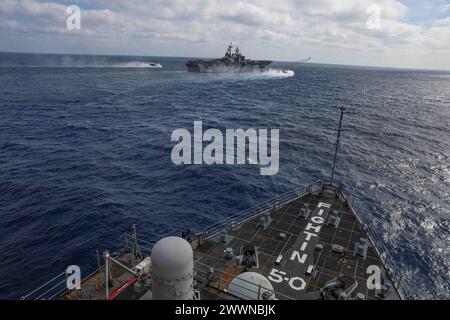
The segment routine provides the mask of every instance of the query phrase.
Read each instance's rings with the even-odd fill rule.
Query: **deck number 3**
[[[304,290],[306,286],[306,283],[303,278],[299,277],[294,277],[290,278],[286,277],[286,272],[278,270],[279,269],[272,269],[268,277],[269,279],[270,280],[276,283],[282,283],[283,281],[287,281],[292,289],[297,290],[297,291]]]

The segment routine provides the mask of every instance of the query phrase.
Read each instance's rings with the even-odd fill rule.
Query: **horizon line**
[[[374,65],[352,64],[344,64],[328,62],[308,62],[285,60],[273,60],[273,62],[286,63],[308,64],[323,65],[335,66],[350,67],[371,68],[382,69],[401,70],[410,71],[425,71],[440,72],[449,73],[450,69],[432,69],[428,68],[406,67],[386,66]],[[158,55],[141,55],[119,54],[109,54],[87,53],[73,53],[51,52],[29,52],[7,51],[0,51],[0,54],[20,54],[53,55],[65,55],[86,56],[121,57],[149,57],[172,58],[179,58],[188,59],[192,58],[209,59],[215,59],[208,57],[198,57],[180,56]]]

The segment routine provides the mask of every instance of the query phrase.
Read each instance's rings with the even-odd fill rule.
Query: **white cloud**
[[[348,64],[355,59],[372,65],[377,63],[364,57],[373,57],[374,52],[384,56],[381,60],[404,66],[404,56],[416,53],[421,57],[426,53],[440,57],[445,57],[445,53],[450,53],[450,17],[437,19],[428,26],[408,22],[409,8],[399,0],[286,0],[278,3],[271,0],[238,1],[234,0],[92,0],[91,4],[98,5],[98,9],[82,9],[82,30],[76,33],[65,30],[66,7],[56,1],[43,2],[34,0],[1,0],[0,5],[0,50],[9,50],[2,39],[11,38],[27,41],[32,33],[36,38],[60,33],[54,46],[64,48],[67,42],[73,43],[75,34],[82,48],[104,49],[111,53],[124,53],[130,44],[141,53],[152,48],[151,54],[187,55],[204,52],[215,52],[229,41],[237,41],[249,48],[247,55],[262,55],[275,59],[297,59],[298,50],[309,50],[303,55],[314,56],[326,49],[330,52],[327,62],[334,62],[332,49],[348,53]],[[367,8],[375,4],[381,8],[380,30],[369,30],[366,23],[368,18]],[[450,65],[450,58],[440,58],[433,64],[440,63],[444,69]],[[155,44],[160,48],[177,48],[176,52],[157,52]],[[440,11],[446,11],[448,6],[441,7]],[[36,41],[30,41],[30,46],[34,46]],[[191,45],[200,41],[203,45]]]
[[[449,4],[445,4],[441,6],[441,11],[445,13],[450,12],[450,2]]]

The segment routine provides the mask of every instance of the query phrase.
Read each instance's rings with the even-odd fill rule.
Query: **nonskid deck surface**
[[[265,288],[254,287],[238,295],[229,288],[233,279],[246,271],[255,272],[265,276],[273,287],[273,298],[301,300],[306,299],[321,299],[320,289],[331,280],[345,276],[355,287],[347,298],[355,298],[356,294],[363,294],[366,299],[401,299],[386,270],[381,259],[349,204],[339,189],[324,189],[304,194],[285,204],[274,208],[267,212],[256,215],[238,224],[231,224],[222,232],[211,235],[202,241],[195,241],[192,246],[194,251],[194,286],[200,294],[200,299],[261,299],[260,290]],[[125,299],[129,300],[146,299],[150,297],[151,279],[144,282],[131,273],[117,265],[112,265],[110,272],[109,299]],[[63,299],[106,299],[104,287],[105,279],[104,269],[102,268],[82,282],[82,290],[71,290],[60,297]],[[367,283],[369,266],[377,266],[381,271],[381,284],[392,289],[387,296],[381,297],[378,290],[368,288]],[[143,258],[126,251],[115,258],[132,270]],[[250,247],[255,252],[253,264],[241,264],[237,258]],[[363,256],[355,254],[355,245],[362,241],[368,244],[367,253]]]
[[[59,299],[66,300],[105,300],[105,287],[104,289],[105,279],[104,268],[102,267],[96,272],[84,280],[81,285],[82,290],[71,290],[63,294]],[[111,263],[109,272],[110,276],[109,290],[111,299],[122,295],[130,298],[134,297],[139,298],[139,296],[132,294],[134,292],[127,292],[128,295],[125,294],[126,288],[131,288],[136,279],[134,275],[126,270],[116,265],[112,264]],[[141,260],[130,252],[127,252],[117,257],[118,261],[131,268],[139,263]]]
[[[231,247],[235,253],[239,253],[242,246],[248,243],[256,247],[258,252],[259,268],[248,270],[260,273],[267,277],[273,286],[277,299],[320,299],[320,290],[328,281],[341,276],[348,276],[355,279],[358,284],[352,295],[362,293],[369,299],[378,298],[376,291],[367,289],[367,267],[375,265],[381,268],[384,285],[394,288],[373,245],[370,240],[366,258],[354,255],[355,244],[362,239],[368,239],[360,223],[344,198],[328,190],[322,193],[307,194],[281,207],[270,212],[271,223],[266,227],[257,226],[261,217],[256,217],[245,222],[239,227],[228,232],[228,243],[224,243],[224,237],[219,235],[210,239],[195,251],[195,268],[205,270],[207,266],[224,272],[237,274],[243,271],[239,268],[234,268],[234,261],[224,257],[224,250]],[[210,298],[229,298],[228,294],[220,293],[210,287],[218,287],[218,280],[216,285],[205,288],[201,294]],[[337,227],[328,224],[329,214],[341,217]],[[307,218],[299,217],[299,213],[302,208],[311,211]],[[397,292],[393,289],[386,299],[399,299]],[[340,253],[333,250],[333,245],[340,246],[346,250]],[[222,286],[227,284],[227,275],[223,275]],[[318,243],[322,250],[318,250]],[[311,272],[307,273],[309,267]]]

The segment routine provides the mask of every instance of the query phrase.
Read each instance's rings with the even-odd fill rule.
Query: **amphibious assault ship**
[[[298,188],[232,216],[207,228],[194,233],[189,230],[180,230],[180,235],[170,235],[154,243],[138,238],[134,224],[131,234],[123,233],[119,250],[103,252],[103,260],[97,251],[98,268],[82,280],[80,286],[69,287],[66,279],[71,273],[67,270],[22,298],[27,299],[98,300],[188,300],[192,299],[265,300],[279,299],[294,300],[328,299],[337,300],[365,300],[404,299],[400,286],[401,279],[392,271],[390,259],[377,248],[382,241],[365,221],[358,211],[358,202],[350,197],[343,186],[333,181],[343,113],[342,107],[331,178],[302,188]]]
[[[224,57],[217,59],[199,59],[189,60],[186,64],[189,72],[205,73],[212,72],[210,73],[229,72],[256,72],[264,71],[268,65],[270,65],[272,61],[264,60],[251,60],[242,55],[238,47],[236,47],[233,53],[233,45],[230,43]]]

